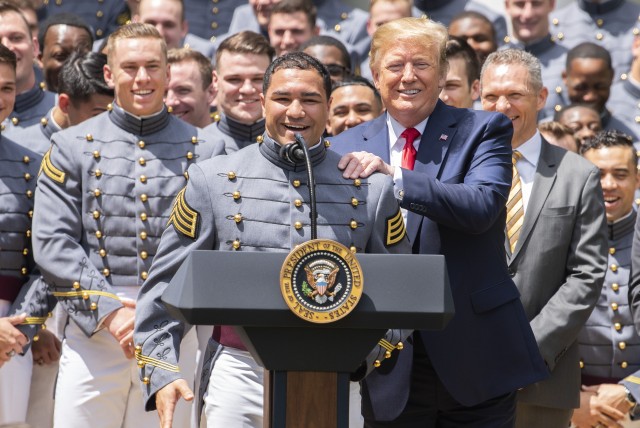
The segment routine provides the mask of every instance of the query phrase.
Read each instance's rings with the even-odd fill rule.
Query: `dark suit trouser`
[[[471,407],[464,406],[455,400],[448,392],[440,380],[431,363],[419,334],[414,334],[414,355],[411,388],[407,404],[405,408],[397,419],[389,422],[381,422],[369,420],[365,420],[365,428],[385,428],[389,427],[400,428],[456,428],[463,427],[486,428],[512,428],[515,422],[516,396],[515,392],[500,396]]]

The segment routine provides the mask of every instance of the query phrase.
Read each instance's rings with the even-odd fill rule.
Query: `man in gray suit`
[[[580,156],[551,145],[542,139],[537,129],[537,113],[544,107],[548,91],[542,84],[539,59],[522,50],[509,49],[492,53],[484,64],[481,76],[481,97],[484,110],[501,112],[511,119],[514,129],[513,143],[514,180],[507,204],[507,233],[505,246],[509,271],[521,294],[521,298],[541,353],[551,373],[550,378],[527,387],[519,392],[516,414],[516,427],[567,427],[574,408],[579,407],[580,374],[577,336],[596,304],[603,283],[607,259],[607,247],[605,213],[598,169]]]

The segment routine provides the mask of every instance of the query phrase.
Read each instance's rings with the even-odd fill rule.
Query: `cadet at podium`
[[[263,251],[286,252],[310,239],[309,212],[306,171],[303,162],[295,163],[282,157],[280,147],[295,140],[294,133],[300,133],[307,142],[315,174],[318,209],[318,238],[335,240],[358,252],[389,253],[410,253],[399,206],[393,194],[391,178],[377,173],[366,179],[344,179],[337,166],[340,156],[328,149],[322,136],[327,120],[331,77],[316,59],[297,51],[276,59],[266,71],[261,98],[266,118],[266,132],[262,143],[250,146],[219,159],[211,159],[189,169],[189,183],[176,199],[173,213],[138,301],[134,338],[147,410],[158,409],[163,427],[170,427],[173,409],[180,397],[190,401],[194,395],[180,373],[178,349],[186,326],[169,314],[161,300],[161,296],[175,273],[191,250]],[[210,374],[205,413],[209,427],[262,427],[262,370],[251,357],[231,328],[215,327],[214,338],[222,345]],[[278,283],[273,283],[274,292],[278,292]]]

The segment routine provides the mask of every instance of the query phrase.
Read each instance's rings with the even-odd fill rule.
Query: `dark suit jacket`
[[[599,171],[594,165],[579,156],[552,145],[543,140],[537,168],[519,239],[512,255],[505,239],[509,270],[521,294],[521,298],[541,353],[551,371],[550,379],[530,386],[519,392],[518,400],[539,406],[569,409],[579,407],[580,374],[577,338],[579,332],[589,317],[600,295],[607,263],[607,249],[606,220]]]
[[[508,119],[500,114],[452,108],[439,101],[429,120],[421,141],[413,171],[403,171],[404,197],[401,206],[409,210],[407,218],[407,233],[414,246],[414,252],[445,255],[456,314],[444,331],[420,331],[435,370],[451,395],[463,405],[471,406],[538,381],[549,375],[538,350],[516,288],[508,273],[504,248],[505,206],[511,184],[511,147],[512,127]],[[380,420],[394,420],[405,406],[408,398],[413,352],[410,346],[398,353],[398,358],[387,361],[365,379],[363,391],[363,413],[369,418]],[[389,146],[386,119],[385,115],[353,128],[331,139],[331,148],[343,154],[354,151],[370,151],[389,161]]]

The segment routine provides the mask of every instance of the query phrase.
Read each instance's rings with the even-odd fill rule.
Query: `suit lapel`
[[[558,160],[549,149],[550,147],[549,143],[542,139],[542,143],[540,157],[536,171],[532,189],[525,214],[522,229],[518,241],[509,261],[513,261],[518,254],[524,243],[532,232],[533,228],[550,193],[556,178],[556,167]],[[505,238],[505,246],[509,248],[508,242]]]
[[[389,133],[386,124],[386,114],[382,114],[377,118],[372,120],[369,125],[363,131],[363,138],[362,142],[358,144],[360,150],[376,154],[382,158],[386,163],[390,163],[390,152]]]
[[[445,162],[446,155],[457,130],[455,126],[455,119],[444,103],[438,101],[434,110],[430,116],[423,134],[421,138],[414,168],[415,171],[427,174],[430,178],[439,179],[442,173],[442,169]],[[415,242],[416,236],[420,228],[423,216],[409,212],[407,216],[407,233],[411,242]]]

